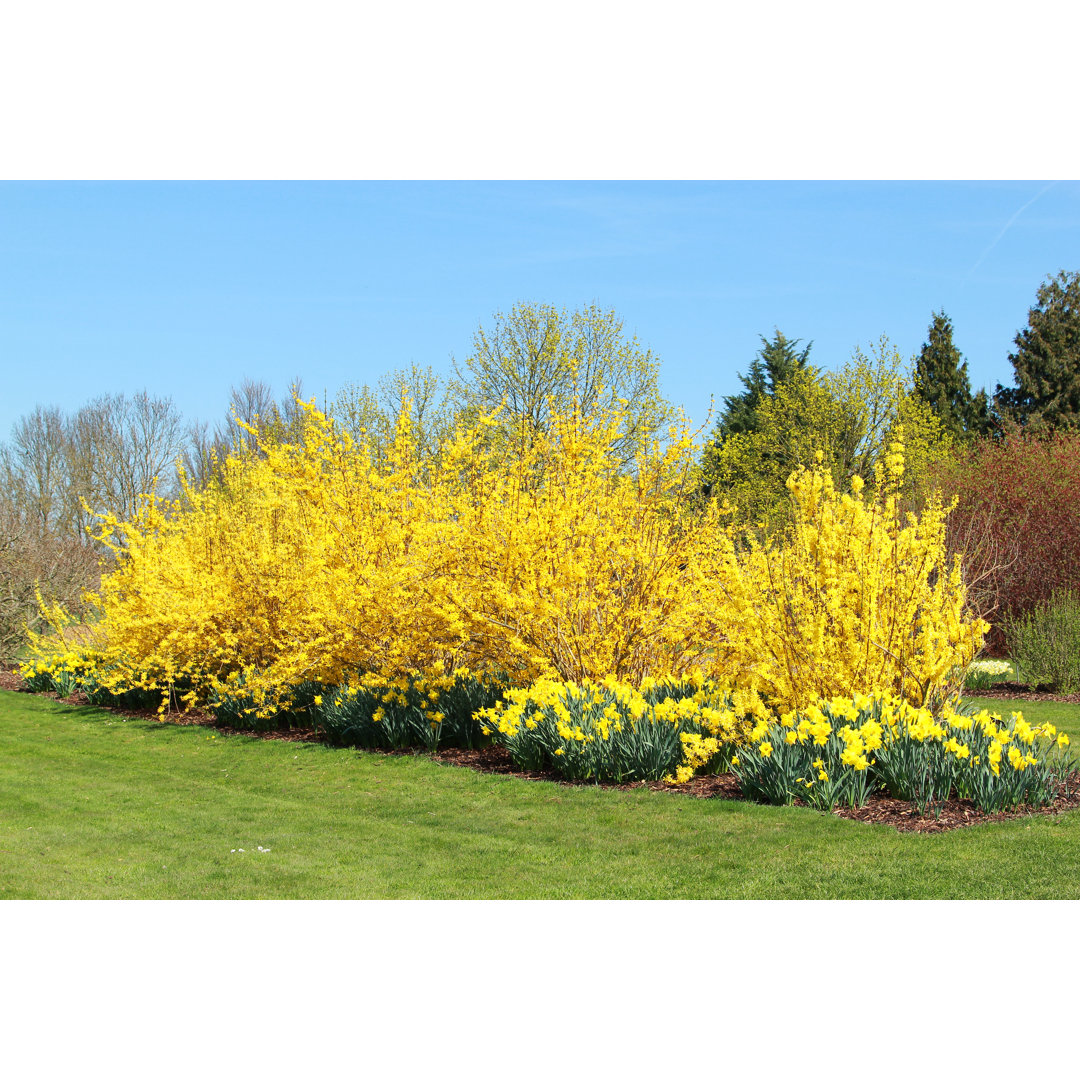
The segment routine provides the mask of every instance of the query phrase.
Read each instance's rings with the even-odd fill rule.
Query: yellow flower
[[[945,750],[953,754],[959,759],[965,759],[969,757],[970,753],[969,747],[965,744],[963,744],[954,738],[950,738],[945,744]]]

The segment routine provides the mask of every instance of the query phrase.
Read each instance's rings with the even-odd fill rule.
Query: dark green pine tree
[[[933,313],[927,341],[923,345],[915,365],[915,391],[930,406],[945,430],[955,438],[962,439],[969,436],[986,434],[990,426],[988,397],[984,389],[972,396],[967,364],[953,342],[953,328],[950,318],[942,311]]]
[[[995,402],[1002,413],[1024,426],[1034,429],[1080,429],[1080,272],[1061,271],[1056,277],[1048,278],[1038,289],[1036,306],[1029,310],[1027,327],[1017,334],[1015,340],[1017,351],[1009,356],[1015,372],[1015,388],[996,387]]]
[[[719,442],[731,434],[751,433],[757,430],[757,410],[764,397],[775,392],[776,387],[798,371],[806,369],[812,341],[802,351],[797,350],[801,339],[789,340],[777,329],[772,340],[760,336],[762,347],[752,362],[748,374],[738,376],[744,387],[744,393],[724,398],[724,409],[717,422],[713,442]]]
[[[752,362],[748,373],[738,375],[745,392],[724,398],[724,408],[717,422],[711,441],[704,448],[701,461],[703,478],[702,494],[707,497],[713,493],[717,453],[724,440],[733,435],[755,433],[758,428],[758,409],[765,398],[775,392],[778,386],[798,371],[804,370],[815,373],[813,368],[807,365],[812,342],[800,351],[798,347],[802,339],[789,340],[777,328],[771,341],[760,335],[762,346]]]

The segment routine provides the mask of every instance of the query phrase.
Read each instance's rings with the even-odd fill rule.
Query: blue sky
[[[369,382],[412,361],[448,373],[451,354],[464,360],[477,325],[519,301],[614,308],[630,332],[661,359],[664,392],[698,424],[707,418],[710,397],[734,393],[760,342],[775,329],[813,343],[812,359],[833,368],[886,333],[906,357],[919,351],[934,309],[947,311],[976,387],[1012,382],[1009,352],[1042,280],[1061,269],[1080,270],[1080,183],[1040,181],[922,182],[254,182],[0,183],[0,350],[4,371],[0,435],[6,439],[16,418],[40,403],[73,410],[99,393],[141,390],[172,397],[187,419],[215,420],[224,415],[229,387],[247,377],[263,379],[280,392],[299,374],[309,394],[333,396],[345,382]]]

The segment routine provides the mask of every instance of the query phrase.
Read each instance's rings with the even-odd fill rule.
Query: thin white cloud
[[[1061,181],[1053,181],[1040,190],[1037,194],[1025,203],[1017,210],[1013,214],[991,243],[987,247],[976,262],[967,273],[965,280],[967,280],[983,262],[1023,212],[1052,188]]]

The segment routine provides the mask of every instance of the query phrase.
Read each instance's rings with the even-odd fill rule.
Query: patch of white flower
[[[1009,661],[988,659],[974,661],[969,665],[968,673],[974,675],[996,676],[1006,674],[1011,672],[1011,665]]]

